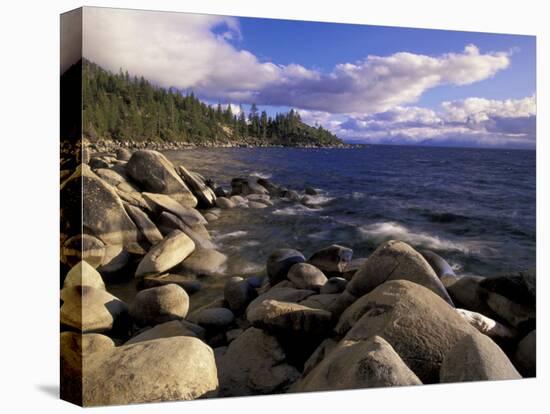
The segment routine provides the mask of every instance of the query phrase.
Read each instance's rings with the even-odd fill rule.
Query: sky
[[[327,23],[99,8],[85,8],[83,20],[83,56],[110,71],[126,70],[132,75],[143,76],[159,86],[180,88],[184,93],[192,91],[206,102],[239,105],[246,111],[253,102],[271,115],[294,108],[299,111],[304,122],[314,125],[320,124],[347,142],[356,143],[429,145],[510,148],[535,148],[536,132],[535,37],[531,36]]]

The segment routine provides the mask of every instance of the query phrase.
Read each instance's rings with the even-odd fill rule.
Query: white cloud
[[[463,52],[431,56],[402,52],[386,56],[369,56],[358,62],[337,64],[329,74],[306,68],[298,64],[282,65],[261,61],[249,51],[236,49],[231,40],[241,37],[238,20],[230,17],[98,8],[86,8],[84,12],[84,56],[105,68],[116,71],[120,68],[126,69],[132,74],[141,75],[160,85],[191,89],[206,99],[280,106],[290,106],[316,111],[369,114],[383,112],[400,105],[414,103],[425,91],[440,85],[463,85],[487,79],[510,65],[509,52],[481,53],[475,45],[467,45]]]
[[[535,95],[521,99],[493,100],[478,98],[469,98],[464,100],[442,103],[440,110],[410,106],[402,106],[380,113],[368,115],[350,115],[344,118],[325,112],[315,113],[315,117],[320,120],[339,136],[351,142],[410,144],[453,145],[513,147],[534,147],[536,136],[536,100]]]

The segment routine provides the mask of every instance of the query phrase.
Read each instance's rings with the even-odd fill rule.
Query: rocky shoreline
[[[521,378],[535,376],[536,283],[534,271],[492,278],[456,275],[444,259],[431,251],[417,251],[402,241],[383,242],[369,257],[354,257],[352,248],[339,245],[321,246],[308,258],[295,249],[277,249],[265,258],[265,272],[249,278],[220,271],[227,258],[214,244],[207,227],[230,209],[265,209],[277,204],[298,203],[314,209],[314,188],[290,189],[259,177],[235,177],[228,186],[220,185],[181,165],[174,165],[160,152],[129,143],[86,144],[78,165],[69,157],[61,159],[61,392],[64,399],[87,406],[218,397]],[[124,301],[112,294],[112,282],[129,281],[136,286],[136,296]],[[211,281],[222,287],[204,304],[193,299],[206,293]]]

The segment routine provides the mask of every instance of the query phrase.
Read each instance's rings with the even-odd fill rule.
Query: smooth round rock
[[[130,315],[136,324],[142,326],[158,324],[173,320],[182,319],[186,317],[189,309],[189,297],[183,288],[175,284],[166,285],[147,289],[140,291],[136,296],[130,307]]]
[[[344,291],[348,282],[345,278],[339,277],[332,277],[327,280],[327,282],[321,287],[320,292],[322,294],[333,294],[340,293]]]
[[[219,307],[217,308],[210,308],[202,310],[196,315],[197,324],[207,329],[223,329],[228,327],[232,325],[235,319],[234,315],[232,311],[226,308]]]
[[[240,313],[245,310],[248,305],[257,295],[255,290],[248,282],[248,281],[240,277],[231,277],[226,283],[224,289],[224,297],[228,304],[230,309],[236,312]]]
[[[301,252],[293,249],[278,249],[270,254],[267,260],[266,268],[267,270],[267,275],[271,284],[274,285],[279,282],[286,279],[289,269],[295,264],[305,262],[305,258]]]
[[[329,273],[342,273],[346,270],[347,266],[351,261],[353,256],[353,250],[343,246],[334,244],[317,251],[309,258],[308,263],[309,263],[317,267],[324,272]]]
[[[316,267],[307,263],[296,263],[288,270],[287,278],[299,289],[305,289],[318,290],[322,288],[328,280],[324,273]]]
[[[100,273],[85,261],[82,261],[77,264],[68,272],[63,285],[64,288],[74,286],[90,286],[101,290],[105,290],[105,285]]]

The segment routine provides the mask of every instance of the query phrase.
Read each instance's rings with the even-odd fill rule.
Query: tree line
[[[292,109],[286,113],[280,113],[271,118],[265,110],[260,111],[256,104],[252,104],[247,115],[241,106],[234,114],[231,105],[209,105],[201,101],[192,92],[185,94],[174,88],[162,88],[154,85],[142,77],[131,76],[126,72],[112,73],[89,61],[84,61],[82,67],[83,109],[83,135],[91,140],[111,139],[123,141],[161,141],[184,142],[199,144],[207,142],[226,143],[243,143],[255,145],[317,145],[321,146],[342,144],[338,138],[320,125],[313,127],[303,123],[298,112]]]

